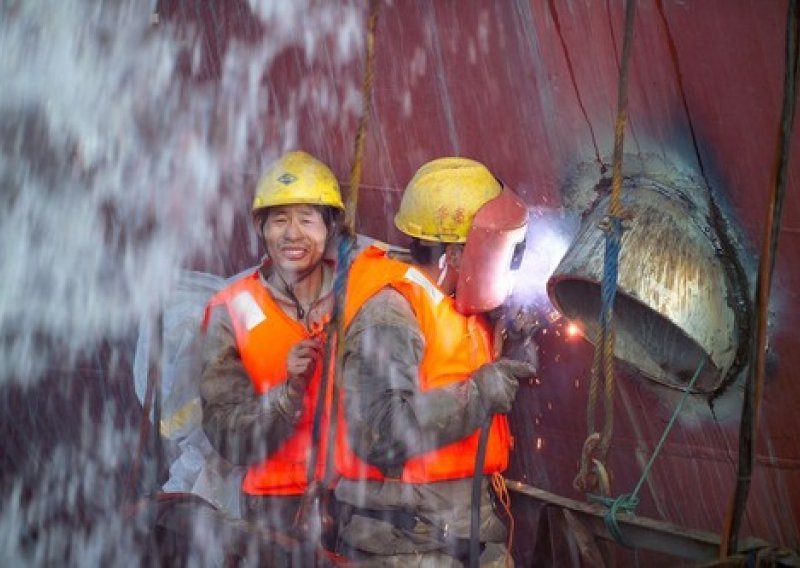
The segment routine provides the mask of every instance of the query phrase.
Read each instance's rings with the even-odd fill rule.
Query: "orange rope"
[[[379,10],[379,0],[370,0],[370,7],[366,43],[365,69],[362,86],[362,111],[360,116],[355,140],[354,159],[351,169],[349,181],[349,188],[345,213],[345,227],[355,235],[355,221],[357,210],[358,197],[366,135],[368,118],[371,113],[372,105],[372,88],[374,79],[375,35]]]
[[[493,489],[509,520],[507,546],[505,564],[507,568],[513,567],[513,560],[511,555],[515,523],[511,507],[510,495],[504,477],[498,473],[494,473],[491,478],[491,484]]]
[[[316,487],[311,482],[303,495],[303,501],[311,501],[316,497],[315,493],[328,489],[335,474],[332,464],[338,412],[338,396],[342,370],[342,352],[336,349],[336,344],[344,334],[343,310],[349,265],[352,260],[352,248],[355,242],[355,221],[368,119],[371,112],[372,90],[374,75],[374,57],[375,35],[380,4],[379,0],[370,0],[367,30],[364,76],[362,87],[362,110],[358,123],[354,146],[354,155],[350,173],[348,192],[345,205],[345,219],[338,251],[338,258],[333,287],[334,305],[328,327],[323,358],[323,375],[312,432],[312,446],[307,469],[308,480],[314,480],[320,451],[326,451],[322,487]],[[322,412],[326,407],[331,409],[326,442],[321,440],[317,424],[321,424]],[[295,526],[302,525],[302,517],[296,517]],[[330,392],[330,403],[325,399]]]

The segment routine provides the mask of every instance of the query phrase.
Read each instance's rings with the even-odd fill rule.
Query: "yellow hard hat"
[[[270,165],[258,184],[252,205],[252,213],[267,207],[283,205],[302,204],[310,204],[328,206],[344,210],[338,182],[332,171],[322,162],[305,152],[293,151],[284,155]]]
[[[456,243],[465,243],[475,213],[487,202],[499,195],[502,190],[501,184],[484,165],[471,159],[452,157],[445,157],[428,162],[418,170],[406,188],[395,221],[397,228],[407,235],[429,241]]]

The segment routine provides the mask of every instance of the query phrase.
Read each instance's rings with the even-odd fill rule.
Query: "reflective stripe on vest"
[[[241,359],[256,392],[262,394],[284,383],[286,379],[286,360],[289,350],[298,342],[310,336],[303,325],[289,317],[274,301],[255,272],[235,282],[215,295],[206,307],[206,325],[211,307],[222,304],[226,306],[232,322],[236,342]],[[305,395],[302,411],[293,434],[287,439],[263,462],[249,467],[243,481],[242,491],[254,495],[301,495],[307,486],[307,460],[311,446],[313,417],[320,386],[321,369],[318,365]],[[324,458],[326,454],[324,448],[320,451],[316,470],[319,478],[324,470]],[[325,444],[328,416],[323,421],[321,441]]]
[[[349,325],[362,305],[387,285],[397,290],[410,302],[425,340],[425,349],[419,375],[419,387],[423,391],[464,381],[480,366],[491,361],[491,343],[489,331],[483,319],[475,316],[468,317],[456,312],[452,298],[445,296],[437,286],[421,272],[410,265],[388,258],[382,249],[370,246],[353,261],[348,280],[348,287],[344,311],[345,325]],[[408,483],[423,483],[468,477],[473,474],[479,434],[477,430],[465,438],[438,449],[409,459],[404,466],[400,479]],[[385,478],[378,469],[361,461],[352,450],[348,442],[343,401],[340,405],[337,433],[336,463],[338,472],[344,477],[354,479],[366,478],[379,480]],[[507,467],[511,438],[506,417],[499,415],[493,419],[489,435],[484,470],[486,474],[502,471]]]

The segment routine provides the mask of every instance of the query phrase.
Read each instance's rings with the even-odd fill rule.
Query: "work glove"
[[[501,359],[495,362],[483,365],[471,377],[477,388],[484,407],[491,414],[509,412],[516,394],[520,380],[529,378],[535,375],[536,367],[528,363],[509,359]]]
[[[320,338],[311,338],[300,341],[291,348],[287,356],[286,368],[288,389],[290,396],[296,399],[300,397],[304,394],[311,379],[314,373],[316,366],[321,359],[323,350],[323,344]]]

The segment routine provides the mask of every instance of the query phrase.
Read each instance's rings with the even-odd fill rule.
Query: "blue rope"
[[[322,434],[322,417],[326,394],[329,390],[328,383],[331,367],[335,368],[337,364],[337,356],[334,352],[333,338],[338,336],[343,327],[342,316],[344,309],[345,290],[347,285],[349,270],[355,248],[355,237],[351,231],[344,229],[339,237],[337,247],[337,262],[334,275],[333,285],[334,303],[331,316],[331,324],[333,328],[326,338],[325,348],[323,358],[321,386],[318,395],[317,404],[312,423],[312,446],[307,465],[307,478],[310,484],[314,480],[318,459],[319,444]],[[322,481],[327,483],[327,470]],[[329,442],[328,451],[332,450],[333,444]],[[334,400],[334,417],[337,411]],[[334,399],[338,390],[334,387]],[[328,459],[326,463],[331,464],[332,460]]]
[[[601,296],[602,302],[600,318],[600,322],[603,338],[607,335],[608,326],[610,321],[617,289],[619,257],[621,249],[622,227],[622,218],[611,216],[607,218],[609,226],[605,230],[605,250],[603,279],[601,285]]]
[[[608,447],[613,429],[613,410],[609,408],[614,379],[612,366],[613,350],[613,329],[612,324],[614,303],[618,285],[618,269],[623,227],[621,218],[614,215],[605,216],[600,226],[605,234],[605,248],[603,274],[601,282],[601,303],[598,321],[600,327],[596,343],[592,366],[589,399],[587,405],[587,424],[590,436],[595,431],[595,409],[597,402],[597,393],[600,377],[604,378],[606,398],[606,417],[599,444],[603,458]],[[584,476],[588,474],[588,462],[582,466],[580,475]]]
[[[701,373],[708,358],[706,355],[700,362],[690,382],[683,393],[659,441],[643,471],[641,476],[632,493],[628,494],[623,494],[614,499],[592,494],[588,496],[589,500],[605,505],[608,509],[604,517],[605,524],[615,541],[629,548],[634,547],[626,542],[619,529],[616,516],[620,509],[632,514],[639,502],[638,494],[666,440],[684,404]]]
[[[333,284],[333,292],[335,300],[334,311],[331,318],[335,321],[340,312],[343,308],[343,302],[349,269],[352,263],[352,256],[355,249],[355,237],[347,231],[343,231],[338,240],[337,253],[337,261]]]

